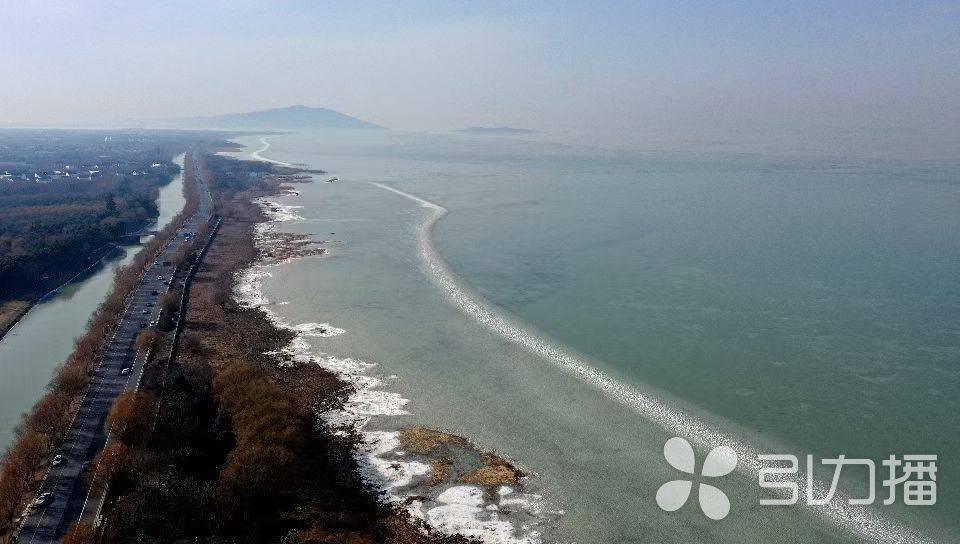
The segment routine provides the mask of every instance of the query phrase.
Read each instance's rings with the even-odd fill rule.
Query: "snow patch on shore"
[[[455,486],[445,490],[437,497],[437,501],[441,505],[421,510],[427,524],[447,533],[454,533],[490,542],[517,544],[529,544],[541,542],[539,531],[531,531],[520,537],[515,536],[513,523],[501,518],[500,507],[504,502],[485,505],[483,489],[473,486]]]
[[[535,528],[543,511],[542,499],[539,495],[519,493],[503,485],[490,499],[480,487],[463,485],[435,489],[425,484],[433,467],[422,459],[401,451],[398,432],[365,429],[374,417],[409,415],[405,408],[409,401],[398,393],[382,390],[385,381],[396,377],[382,379],[371,374],[377,364],[350,357],[338,357],[318,351],[307,338],[328,338],[345,334],[345,330],[327,323],[287,323],[269,307],[283,302],[273,303],[263,293],[263,281],[273,276],[268,268],[280,266],[293,258],[277,262],[256,264],[237,276],[234,297],[243,308],[260,308],[274,325],[296,333],[290,344],[268,354],[274,356],[281,367],[315,364],[333,373],[353,387],[346,400],[338,409],[318,411],[320,418],[335,432],[358,433],[362,440],[355,453],[364,481],[381,492],[383,500],[405,510],[428,530],[467,536],[488,544],[537,544],[543,541],[541,535]],[[273,250],[271,234],[279,223],[304,219],[294,211],[301,208],[261,199],[257,201],[271,221],[258,224],[255,229],[255,243],[262,252]]]
[[[328,323],[303,323],[290,328],[302,336],[323,337],[331,337],[338,336],[344,333],[344,329],[338,328],[333,326]]]
[[[265,215],[270,218],[270,221],[277,222],[301,221],[306,219],[294,210],[303,209],[303,206],[295,205],[287,205],[265,199],[258,199],[257,202],[261,207]]]

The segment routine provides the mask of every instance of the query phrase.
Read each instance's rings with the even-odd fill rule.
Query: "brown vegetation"
[[[183,269],[188,263],[190,248],[188,244],[183,241],[177,248],[171,256],[170,261],[177,271]]]
[[[450,434],[420,426],[406,427],[400,431],[399,438],[401,444],[405,450],[416,453],[427,454],[432,452],[442,445],[449,444],[454,444],[463,446],[467,446],[467,441],[460,437]]]
[[[290,489],[296,475],[306,436],[311,428],[311,413],[292,395],[284,390],[252,365],[235,360],[231,363],[219,365],[213,383],[213,392],[223,413],[229,417],[236,444],[220,474],[218,492],[224,516],[243,516],[247,512],[275,501],[279,495]]]
[[[138,334],[134,344],[136,349],[139,351],[146,351],[151,353],[156,350],[162,338],[161,333],[153,327],[144,329]]]
[[[190,155],[185,159],[184,178],[185,206],[166,228],[146,243],[129,264],[116,273],[112,290],[91,318],[86,333],[75,341],[74,349],[63,364],[56,371],[47,394],[39,400],[17,429],[17,436],[4,455],[0,473],[0,542],[7,538],[13,529],[16,517],[35,491],[40,471],[67,431],[72,412],[89,382],[89,372],[94,366],[126,307],[126,299],[136,286],[142,273],[152,262],[164,243],[172,238],[181,224],[196,211],[199,200],[198,188],[194,179]]]
[[[516,485],[523,476],[522,472],[514,467],[508,462],[502,458],[492,453],[484,453],[484,464],[472,472],[461,476],[460,481],[464,483],[487,486],[508,485]]]
[[[275,328],[262,311],[240,308],[230,295],[235,274],[256,258],[252,230],[261,213],[249,198],[260,195],[251,189],[250,176],[233,160],[226,169],[245,183],[218,183],[219,167],[204,170],[219,189],[217,205],[225,220],[194,280],[185,312],[186,324],[178,358],[170,364],[164,378],[155,428],[142,454],[145,459],[163,459],[163,463],[144,463],[136,482],[104,508],[105,542],[233,542],[434,544],[438,542],[466,542],[458,538],[430,538],[394,510],[380,505],[375,494],[365,489],[359,479],[351,439],[331,435],[316,425],[312,407],[335,402],[347,392],[341,380],[313,365],[282,369],[265,352],[280,349],[292,339],[291,332]]]
[[[128,477],[132,468],[130,449],[123,443],[116,441],[110,441],[95,457],[86,475],[88,488],[106,488],[118,480]]]
[[[118,396],[113,405],[107,419],[107,428],[111,437],[127,445],[134,445],[144,437],[149,429],[154,413],[156,399],[148,393],[133,391],[127,391]]]
[[[159,327],[164,330],[169,330],[173,328],[175,324],[175,314],[180,308],[180,298],[177,293],[170,291],[162,294],[159,298],[157,304],[160,309],[159,321]]]
[[[30,303],[23,300],[14,300],[3,303],[0,303],[0,338],[30,309]]]
[[[96,531],[93,525],[87,522],[78,522],[73,524],[61,540],[61,544],[94,544],[96,537]]]
[[[431,471],[426,480],[426,485],[433,487],[442,483],[448,478],[448,468],[454,461],[448,457],[440,457],[431,460]]]

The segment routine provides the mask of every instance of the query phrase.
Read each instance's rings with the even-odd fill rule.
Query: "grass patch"
[[[472,472],[465,474],[460,477],[461,482],[469,484],[488,486],[507,485],[516,485],[524,474],[518,469],[514,467],[506,460],[492,453],[484,453],[483,457],[484,461],[482,465]]]
[[[407,450],[415,453],[426,454],[430,453],[442,445],[451,445],[468,446],[467,441],[461,437],[420,426],[407,427],[400,431],[399,439],[402,446]]]

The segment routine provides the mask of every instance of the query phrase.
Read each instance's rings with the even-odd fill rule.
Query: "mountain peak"
[[[382,129],[382,127],[330,109],[313,107],[299,104],[249,112],[180,120],[179,124],[194,128],[241,130],[298,130],[321,129]]]

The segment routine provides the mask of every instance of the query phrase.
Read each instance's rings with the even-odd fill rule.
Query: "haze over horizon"
[[[0,61],[13,78],[0,88],[0,125],[115,124],[139,120],[211,116],[299,104],[333,109],[369,122],[400,130],[443,131],[471,126],[509,126],[540,130],[560,140],[625,147],[782,152],[810,152],[917,158],[960,158],[960,4],[953,2],[888,2],[883,4],[758,2],[719,7],[703,1],[671,5],[623,5],[613,2],[498,2],[482,5],[447,2],[210,2],[199,6],[178,0],[160,5],[144,2],[43,2],[24,5],[3,1],[5,42]]]

